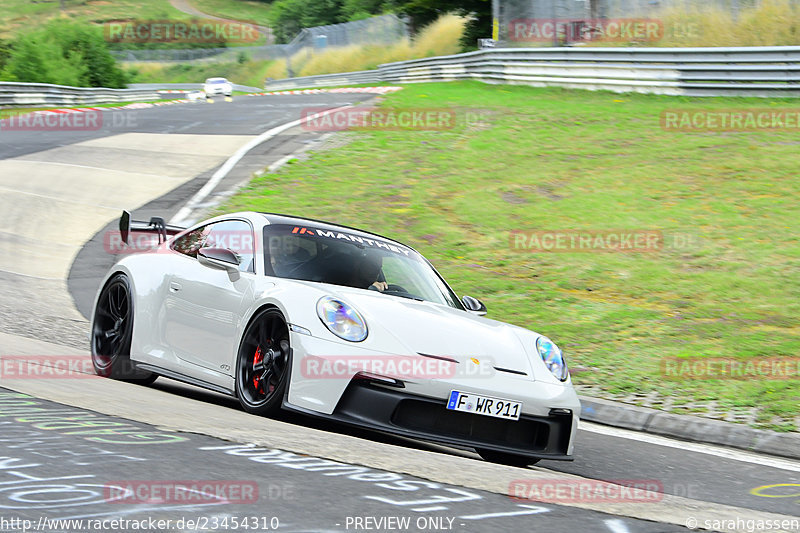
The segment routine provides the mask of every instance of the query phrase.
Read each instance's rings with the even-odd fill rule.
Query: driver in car
[[[389,287],[382,271],[382,255],[372,252],[367,252],[361,257],[356,266],[354,286],[373,290],[384,291]]]
[[[270,259],[270,263],[275,274],[279,276],[290,274],[298,265],[307,261],[310,259],[310,253],[300,245],[299,238],[293,235],[286,235],[281,237],[272,237],[269,241]]]

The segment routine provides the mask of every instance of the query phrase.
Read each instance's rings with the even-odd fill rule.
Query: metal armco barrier
[[[301,88],[309,88],[327,86],[338,86],[358,84],[381,83],[387,80],[381,77],[379,70],[372,70],[368,71],[361,71],[336,74],[331,74],[303,77],[293,78],[282,80],[268,81],[265,86],[268,91],[277,90]]]
[[[578,47],[548,48],[500,48],[455,55],[405,61],[380,65],[377,70],[294,78],[269,82],[266,90],[277,90],[368,83],[410,83],[472,79],[489,83],[560,87],[672,95],[703,96],[800,97],[800,46],[786,47],[688,48],[600,48]]]
[[[204,84],[202,79],[195,83],[148,83],[150,84],[135,83],[129,84],[129,88],[144,91],[162,91],[185,92],[197,91],[201,90]],[[232,84],[233,91],[250,92],[258,92],[263,89],[254,87],[236,84]]]
[[[35,107],[68,106],[89,104],[155,100],[163,98],[155,89],[119,89],[97,88],[80,88],[48,84],[0,82],[0,107]]]

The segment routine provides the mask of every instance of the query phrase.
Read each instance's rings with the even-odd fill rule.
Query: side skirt
[[[137,368],[154,373],[167,378],[172,379],[227,395],[235,397],[234,391],[216,384],[211,383],[195,378],[184,375],[179,373],[146,363],[136,363]]]

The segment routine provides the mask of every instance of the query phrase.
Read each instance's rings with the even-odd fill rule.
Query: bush
[[[12,50],[10,42],[2,39],[0,39],[0,71],[1,73],[10,57]]]
[[[287,43],[304,28],[337,23],[346,21],[341,14],[341,2],[337,0],[316,0],[312,2],[305,0],[277,0],[272,6],[270,13],[270,25],[278,43]]]
[[[665,31],[664,39],[655,44],[659,46],[791,46],[800,44],[800,7],[788,0],[765,0],[752,7],[743,8],[735,18],[730,10],[707,5],[690,9],[667,8],[657,13],[664,25]]]
[[[85,24],[76,23],[56,18],[43,27],[20,34],[11,44],[11,51],[0,72],[0,78],[11,81],[48,83],[84,87],[101,87],[120,88],[125,87],[127,80],[125,73],[116,64],[114,58],[110,54],[100,28]]]
[[[256,87],[261,87],[269,69],[276,62],[271,60],[255,60],[249,57],[243,64],[238,57],[232,57],[230,62],[198,63],[186,64],[146,62],[133,65],[127,63],[126,68],[132,79],[139,83],[196,83],[199,89],[204,79],[211,77],[225,77],[234,83]],[[285,65],[285,61],[277,61],[277,62]]]
[[[379,64],[418,58],[454,54],[460,51],[459,41],[463,35],[467,19],[451,14],[442,17],[422,29],[412,41],[404,40],[391,45],[355,45],[343,47],[334,47],[309,54],[309,50],[301,50],[290,59],[295,75],[303,76],[376,69]],[[287,78],[286,61],[275,61],[268,70],[267,76],[276,79]]]

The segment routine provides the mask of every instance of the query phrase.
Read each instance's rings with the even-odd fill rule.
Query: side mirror
[[[205,266],[216,269],[225,270],[232,272],[238,272],[240,259],[230,249],[222,248],[205,247],[199,249],[197,253],[198,261]]]
[[[483,316],[487,314],[487,310],[485,306],[481,301],[476,298],[466,295],[462,297],[461,301],[467,311],[471,312],[480,316]]]

